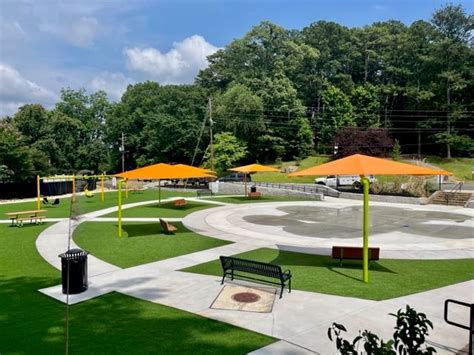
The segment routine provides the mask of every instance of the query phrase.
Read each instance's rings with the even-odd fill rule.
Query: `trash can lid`
[[[71,259],[79,257],[84,257],[88,255],[89,254],[88,252],[78,248],[74,248],[69,250],[64,253],[59,255],[59,257],[64,258]]]

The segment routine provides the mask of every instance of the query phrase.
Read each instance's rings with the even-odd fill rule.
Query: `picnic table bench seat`
[[[361,260],[363,259],[363,247],[347,246],[332,246],[332,259],[339,259],[340,263],[340,266],[342,266],[342,259]],[[375,260],[379,260],[380,248],[372,247],[367,248],[369,253],[368,257],[369,261]]]
[[[237,277],[244,278],[278,285],[281,287],[280,298],[282,298],[283,291],[287,282],[289,292],[291,292],[291,271],[289,270],[282,271],[281,266],[262,262],[225,256],[220,256],[220,259],[223,270],[223,275],[221,284],[223,284],[226,276],[230,276],[232,281],[236,275]],[[279,282],[274,282],[266,280],[254,278],[252,277],[240,274],[236,274],[235,271],[259,275],[269,278],[274,278],[279,280]]]

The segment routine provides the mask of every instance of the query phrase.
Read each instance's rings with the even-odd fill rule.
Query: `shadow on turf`
[[[165,354],[178,353],[239,354],[247,353],[268,344],[273,341],[264,341],[254,338],[246,342],[235,342],[231,344],[223,339],[234,336],[245,337],[248,333],[244,330],[212,320],[207,319],[176,309],[152,303],[119,293],[113,292],[69,307],[69,349],[71,353],[123,354],[138,353],[161,353]],[[0,294],[2,333],[0,340],[1,353],[35,354],[33,353],[63,354],[65,343],[65,308],[64,304],[38,292],[38,289],[57,284],[61,280],[53,277],[0,277]]]
[[[122,225],[122,229],[126,232],[129,238],[138,237],[151,236],[155,235],[171,237],[183,232],[183,228],[180,223],[171,223],[179,229],[173,234],[166,234],[163,230],[159,222],[155,223],[128,224]],[[114,226],[118,228],[117,224]]]
[[[290,265],[325,268],[332,272],[351,279],[363,282],[360,278],[345,273],[344,271],[362,270],[362,262],[353,260],[344,260],[343,265],[339,266],[339,260],[326,255],[307,254],[307,248],[301,248],[301,252],[297,246],[291,251],[287,251],[278,249],[278,256],[269,262],[273,264],[279,265],[292,266]],[[370,265],[369,271],[373,271],[387,273],[397,273],[373,261]],[[300,257],[295,257],[295,253],[304,254]]]

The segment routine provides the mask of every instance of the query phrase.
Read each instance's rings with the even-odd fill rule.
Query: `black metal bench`
[[[288,289],[291,293],[291,271],[289,270],[282,271],[281,267],[278,265],[237,258],[232,257],[220,256],[220,259],[223,270],[223,276],[221,284],[223,284],[226,276],[230,275],[232,280],[236,276],[253,280],[261,281],[282,286],[281,287],[280,298],[282,298],[283,290],[285,286],[286,282],[288,282]],[[256,274],[266,277],[280,279],[279,283],[261,279],[259,279],[235,273],[234,271],[238,271],[247,273]]]
[[[197,197],[199,198],[203,196],[213,196],[213,192],[211,190],[207,189],[203,189],[201,190],[197,190]]]

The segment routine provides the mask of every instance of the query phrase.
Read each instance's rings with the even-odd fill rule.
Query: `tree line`
[[[370,135],[360,133],[376,129],[400,142],[402,152],[447,155],[472,155],[474,151],[473,65],[474,61],[473,40],[474,18],[459,5],[447,5],[434,12],[430,21],[418,20],[408,26],[399,21],[377,22],[365,27],[349,28],[333,22],[317,21],[300,30],[289,30],[267,21],[255,26],[243,37],[235,40],[209,57],[209,66],[199,72],[193,85],[163,85],[150,81],[129,85],[119,102],[113,104],[102,91],[88,95],[84,90],[62,89],[60,101],[50,111],[37,104],[23,105],[15,114],[0,121],[0,177],[4,179],[27,179],[37,174],[71,173],[83,169],[112,172],[121,171],[121,134],[125,135],[125,168],[129,169],[155,162],[209,163],[210,124],[217,138],[216,149],[241,160],[266,162],[282,159],[301,159],[312,153],[333,153],[336,136],[341,141],[353,141]],[[369,143],[359,142],[362,152]],[[228,161],[227,157],[219,157],[220,161]]]

